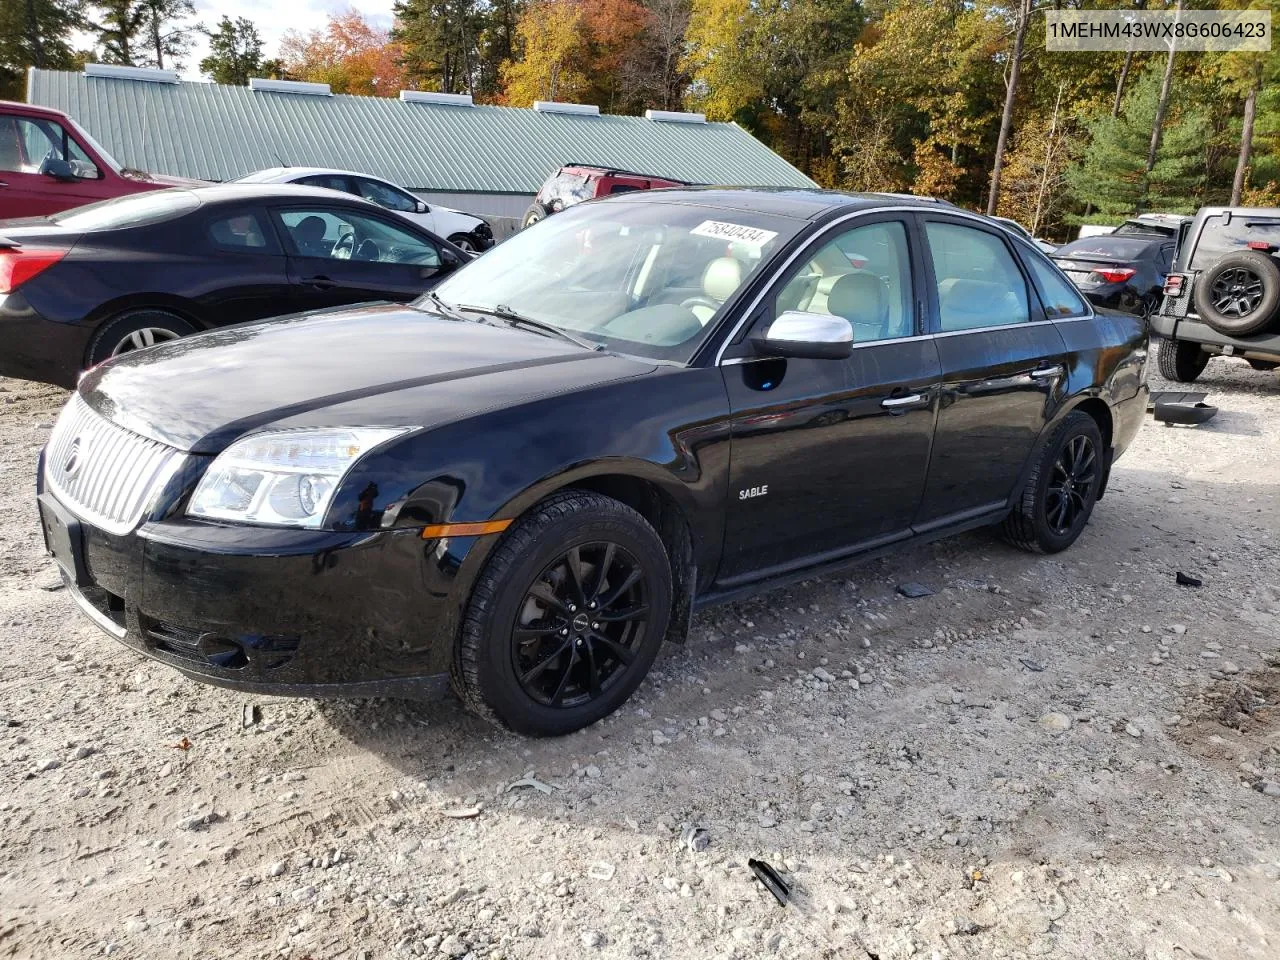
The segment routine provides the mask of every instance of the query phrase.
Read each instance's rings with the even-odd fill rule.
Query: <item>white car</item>
[[[490,248],[494,241],[490,225],[481,218],[439,205],[429,204],[402,188],[379,178],[356,172],[310,167],[279,167],[261,170],[236,179],[242,183],[294,183],[331,189],[359,196],[401,215],[466,251],[478,254]]]

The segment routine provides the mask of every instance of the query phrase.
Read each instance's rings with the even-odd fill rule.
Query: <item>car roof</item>
[[[375,210],[384,209],[360,197],[320,187],[287,183],[239,182],[229,182],[221,184],[180,188],[196,196],[202,205],[253,200],[281,199],[287,201],[320,200],[328,204],[343,204],[368,207]]]
[[[723,187],[679,187],[617,194],[591,202],[600,203],[668,202],[760,213],[816,221],[851,211],[881,207],[915,207],[942,212],[965,212],[946,201],[903,194],[843,192],[809,188]]]
[[[353,176],[390,182],[380,177],[368,173],[332,168],[310,167],[294,166],[296,167],[277,167],[258,170],[246,175],[256,179],[247,181],[242,177],[232,182],[248,182],[267,183],[276,182],[277,177],[282,181],[300,177],[320,175]]]
[[[68,119],[68,115],[64,112],[51,108],[19,102],[0,99],[0,109],[8,113],[13,113],[25,115],[52,118]]]

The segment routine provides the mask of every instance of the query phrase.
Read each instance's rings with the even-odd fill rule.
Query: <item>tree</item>
[[[1206,143],[1210,141],[1209,110],[1200,104],[1183,103],[1161,144],[1154,164],[1148,169],[1150,134],[1157,113],[1164,71],[1155,63],[1132,85],[1118,117],[1104,113],[1086,124],[1089,142],[1080,161],[1066,173],[1070,189],[1077,201],[1091,203],[1101,216],[1117,219],[1150,209],[1190,212],[1200,205],[1206,188]]]
[[[145,34],[151,10],[148,3],[137,0],[95,0],[94,6],[98,9],[96,18],[91,24],[101,49],[101,56],[104,62],[129,66],[141,66],[146,44]]]
[[[588,86],[587,78],[581,67],[584,45],[582,8],[575,0],[539,0],[528,7],[518,23],[517,34],[520,58],[508,61],[503,65],[502,74],[507,99],[512,105],[527,106],[536,100],[575,100]]]
[[[196,14],[192,0],[146,0],[146,27],[149,44],[148,63],[159,69],[164,69],[167,57],[170,66],[180,69],[184,66],[183,59],[193,45],[193,34],[200,30],[199,25],[187,21]]]
[[[387,32],[374,27],[357,11],[351,10],[344,14],[330,16],[327,27],[305,33],[287,31],[280,43],[280,58],[289,75],[305,81],[328,83],[334,92],[370,96],[396,96],[403,85],[403,71],[400,62],[402,51],[398,44],[392,42]]]
[[[690,106],[707,114],[710,119],[723,121],[740,118],[764,97],[763,72],[751,44],[756,16],[750,0],[692,0],[690,19],[686,30],[684,68],[691,76],[691,88],[688,98]]]
[[[216,83],[245,86],[253,76],[261,76],[265,70],[262,55],[263,42],[253,22],[243,17],[234,20],[224,15],[219,22],[217,30],[207,32],[211,52],[199,64],[200,71]]]
[[[400,0],[395,4],[396,24],[390,37],[400,48],[400,62],[408,80],[418,87],[450,93],[461,92],[475,93],[477,84],[478,42],[487,8],[482,8],[478,0]],[[508,47],[503,56],[511,55]]]
[[[1067,200],[1067,173],[1076,145],[1063,110],[1062,100],[1066,85],[1061,82],[1053,109],[1048,116],[1038,115],[1024,120],[1013,140],[1004,174],[1004,184],[997,213],[1016,220],[1036,235],[1048,233],[1059,223],[1062,208]]]
[[[987,216],[995,214],[999,200],[1002,169],[1007,142],[1011,131],[1014,107],[1017,96],[1025,44],[1033,10],[1032,0],[1017,0],[1017,5],[1013,30],[1014,38],[1013,50],[1010,54],[1005,98],[994,157],[986,209]]]
[[[0,0],[0,98],[23,99],[26,69],[33,66],[42,69],[64,69],[72,66],[75,58],[72,46],[73,33],[82,21],[79,0]]]

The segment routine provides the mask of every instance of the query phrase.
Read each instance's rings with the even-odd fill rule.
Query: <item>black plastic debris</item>
[[[1176,403],[1163,402],[1155,404],[1154,413],[1155,420],[1162,422],[1167,426],[1180,425],[1196,425],[1206,422],[1214,417],[1218,411],[1217,407],[1203,402],[1191,403]]]
[[[934,591],[928,587],[917,582],[909,582],[901,584],[897,587],[897,592],[907,598],[919,598],[934,595]]]
[[[1199,578],[1186,574],[1181,571],[1176,571],[1176,583],[1181,586],[1194,587],[1202,587],[1203,581]]]
[[[748,867],[752,870],[756,877],[774,897],[781,906],[786,907],[791,897],[791,886],[787,884],[773,867],[766,862],[752,858],[748,860]]]
[[[1046,669],[1044,665],[1036,661],[1029,658],[1019,658],[1019,662],[1028,670],[1032,672],[1042,672]]]

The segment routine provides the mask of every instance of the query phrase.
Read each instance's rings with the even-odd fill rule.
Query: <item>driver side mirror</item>
[[[59,181],[71,181],[79,179],[78,171],[71,161],[55,157],[51,154],[45,157],[39,168],[39,173]]]
[[[423,200],[417,200],[415,203],[415,213],[420,214],[425,214],[431,212],[429,207]]]
[[[786,311],[773,321],[763,335],[752,337],[751,344],[756,354],[763,357],[787,357],[803,359],[843,359],[851,356],[853,341],[852,327],[847,320],[834,315],[799,311]]]

